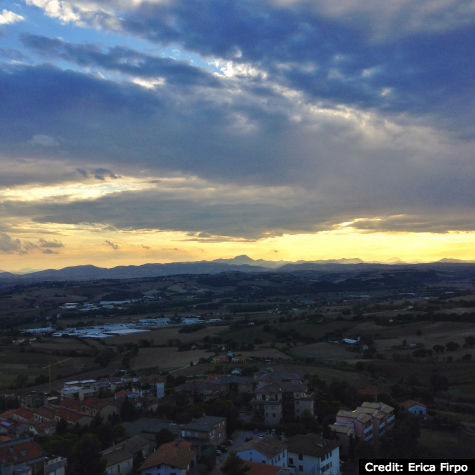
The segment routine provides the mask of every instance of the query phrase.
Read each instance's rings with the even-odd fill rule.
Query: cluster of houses
[[[80,400],[90,397],[103,396],[101,395],[114,393],[114,399],[120,399],[125,397],[129,398],[135,407],[139,408],[152,410],[156,409],[157,401],[165,396],[165,389],[166,379],[160,375],[148,375],[150,376],[130,377],[123,377],[115,379],[105,379],[97,380],[93,379],[72,381],[65,382],[61,391],[61,398],[72,398]]]
[[[339,410],[336,415],[336,419],[334,423],[329,426],[332,431],[336,433],[343,446],[347,448],[351,438],[355,438],[363,440],[367,442],[373,439],[378,439],[385,433],[394,427],[395,421],[394,408],[382,402],[364,402],[354,410]]]
[[[4,436],[0,436],[0,475],[38,475],[42,474],[53,475],[65,475],[67,460],[63,457],[55,457],[49,458],[45,456],[41,448],[31,437],[27,437],[14,439]]]
[[[144,413],[156,409],[160,399],[165,396],[165,380],[161,374],[113,379],[68,381],[64,384],[59,397],[48,397],[40,392],[31,391],[20,396],[20,408],[7,410],[0,414],[0,475],[64,475],[67,461],[59,456],[49,460],[31,436],[54,434],[60,421],[70,427],[88,427],[97,416],[107,421],[118,415],[125,398]],[[395,426],[394,408],[382,402],[364,402],[353,410],[340,409],[330,427],[336,437],[330,441],[317,434],[298,435],[288,438],[259,434],[232,448],[250,467],[248,475],[340,474],[340,451],[345,452],[352,438],[368,441],[376,440]],[[130,437],[102,451],[108,475],[126,475],[134,470],[142,475],[190,474],[205,446],[220,449],[231,442],[227,439],[226,418],[207,415],[182,424],[148,417],[122,423]],[[300,375],[268,367],[249,377],[234,375],[210,375],[205,379],[191,379],[174,389],[205,401],[210,401],[234,393],[247,393],[250,397],[250,421],[256,421],[270,428],[305,417],[314,417],[315,398]],[[401,402],[401,408],[425,418],[426,410],[424,405],[415,401]],[[175,439],[156,448],[157,435],[165,429]]]
[[[276,426],[283,422],[291,421],[299,418],[306,414],[310,416],[314,416],[314,394],[308,391],[307,385],[300,375],[283,371],[279,371],[269,368],[258,372],[252,377],[248,377],[231,374],[227,375],[211,375],[205,380],[192,380],[178,387],[177,390],[190,393],[206,401],[216,399],[230,393],[247,393],[252,395],[253,417],[268,426]]]

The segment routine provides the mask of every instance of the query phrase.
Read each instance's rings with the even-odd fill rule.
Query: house
[[[420,416],[424,419],[426,419],[427,415],[427,409],[425,405],[416,401],[410,400],[408,400],[401,403],[400,406],[407,410],[409,412],[415,415]]]
[[[45,406],[41,406],[33,411],[34,413],[34,421],[37,423],[42,423],[55,421],[55,412],[54,410],[50,408]]]
[[[314,395],[307,392],[307,385],[301,382],[289,381],[274,381],[268,382],[268,377],[265,380],[258,383],[255,392],[255,397],[253,401],[254,410],[256,417],[264,421],[266,425],[274,426],[278,424],[282,421],[291,421],[303,416],[306,413],[314,416]]]
[[[108,475],[112,475],[121,474],[126,475],[132,471],[134,458],[132,453],[129,452],[126,447],[121,444],[111,447],[102,451],[102,456],[106,462],[105,470]]]
[[[288,459],[288,467],[294,469],[295,474],[314,475],[322,474],[335,475],[340,473],[340,465],[339,442],[332,440],[326,440],[316,434],[306,434],[293,436],[287,441]]]
[[[152,447],[152,443],[148,440],[140,436],[136,435],[102,451],[102,455],[106,462],[106,466],[105,470],[107,474],[127,474],[132,471],[134,462],[139,457],[142,461],[150,454]]]
[[[19,407],[15,409],[10,409],[0,414],[0,420],[8,420],[10,419],[14,421],[27,423],[34,421],[34,412],[24,407]]]
[[[336,416],[336,422],[332,425],[343,425],[351,428],[355,436],[356,437],[365,441],[368,441],[372,439],[374,435],[373,432],[374,429],[371,416],[367,414],[359,413],[357,411],[339,410]]]
[[[353,426],[342,425],[334,424],[330,424],[329,427],[331,431],[335,434],[340,444],[340,454],[347,456],[349,454],[350,442],[354,437],[354,431]]]
[[[38,391],[31,391],[20,395],[20,406],[25,407],[31,409],[37,408],[41,406],[45,403],[45,393]]]
[[[372,416],[373,420],[374,432],[375,437],[378,438],[388,431],[392,429],[394,426],[395,421],[394,408],[382,402],[364,402],[356,409],[360,412],[366,413]]]
[[[77,424],[82,427],[89,426],[93,419],[93,418],[83,413],[72,410],[62,407],[56,407],[55,410],[55,421],[58,422],[63,418],[68,424],[73,425]]]
[[[205,416],[182,425],[181,424],[180,429],[179,437],[193,442],[194,444],[205,445],[211,444],[214,445],[218,445],[222,443],[226,440],[226,419],[223,417]]]
[[[336,418],[336,422],[329,427],[335,432],[335,426],[343,426],[352,427],[353,432],[356,437],[368,441],[374,437],[378,438],[386,432],[394,427],[395,416],[394,415],[394,408],[382,402],[364,402],[353,411],[343,410],[338,411]]]
[[[271,383],[257,388],[255,392],[255,397],[252,401],[256,417],[264,421],[265,424],[269,426],[274,426],[279,424],[282,419],[283,406],[282,401],[282,388],[277,384]]]
[[[242,444],[236,451],[236,455],[243,460],[251,462],[256,462],[271,465],[275,465],[285,469],[288,466],[287,461],[287,449],[285,444],[279,440],[273,437],[265,437],[263,438],[256,438]]]
[[[83,400],[80,406],[80,411],[92,417],[99,416],[105,421],[110,420],[108,419],[114,415],[117,415],[119,411],[118,410],[117,406],[113,404],[110,400],[104,399],[92,398],[88,398]]]
[[[43,473],[43,465],[44,459],[43,452],[40,446],[34,442],[31,438],[21,438],[7,441],[0,443],[0,473],[10,474],[17,473],[34,475]]]
[[[44,462],[44,475],[65,475],[67,463],[67,459],[63,457],[55,457],[51,458],[47,458]]]
[[[192,443],[184,440],[179,440],[163,444],[155,451],[147,457],[143,464],[139,468],[140,475],[185,475],[189,474],[196,461],[196,453],[192,448]]]

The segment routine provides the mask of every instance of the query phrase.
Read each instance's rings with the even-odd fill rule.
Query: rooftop
[[[217,424],[227,421],[224,417],[205,416],[200,418],[199,418],[181,426],[181,428],[185,430],[202,431],[209,431],[214,429]]]
[[[163,464],[182,469],[186,469],[190,463],[195,457],[195,453],[190,442],[182,440],[174,441],[162,445],[146,459],[139,469],[141,471]]]
[[[319,457],[333,450],[340,445],[338,442],[333,440],[327,440],[316,434],[310,433],[303,435],[297,435],[290,438],[287,442],[287,447],[289,452],[298,453],[315,457]]]
[[[272,457],[281,453],[285,451],[286,447],[283,442],[273,437],[265,437],[263,438],[256,438],[242,444],[236,451],[239,452],[253,449],[269,457]]]

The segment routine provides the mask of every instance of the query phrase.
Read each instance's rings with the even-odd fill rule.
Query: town
[[[359,457],[467,457],[474,439],[475,429],[472,373],[475,344],[473,333],[473,279],[453,269],[436,279],[425,272],[414,286],[415,275],[394,273],[391,283],[383,272],[364,273],[364,281],[354,273],[348,283],[341,280],[341,274],[329,277],[295,274],[244,274],[206,275],[108,281],[29,284],[2,288],[0,366],[2,372],[0,400],[0,475],[60,475],[80,473],[160,475],[165,474],[356,474]]]

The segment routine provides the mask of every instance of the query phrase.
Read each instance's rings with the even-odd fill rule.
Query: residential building
[[[293,436],[287,441],[288,459],[288,467],[294,469],[295,474],[312,475],[326,474],[331,475],[335,475],[340,473],[340,465],[339,442],[332,440],[326,440],[316,434],[307,434]]]
[[[109,420],[113,415],[118,415],[119,411],[117,406],[110,400],[106,399],[92,398],[88,398],[83,400],[80,406],[80,411],[92,417],[99,416],[105,421]]]
[[[329,427],[336,432],[336,426],[342,426],[351,427],[354,435],[358,438],[368,441],[373,438],[378,438],[386,432],[394,427],[395,418],[394,413],[394,408],[382,402],[364,402],[353,411],[343,410],[338,411],[335,423]]]
[[[300,381],[287,381],[289,380],[276,381],[274,374],[270,378],[266,374],[257,384],[255,391],[255,397],[252,401],[256,417],[263,420],[266,425],[273,426],[277,425],[282,421],[289,422],[301,417],[306,413],[312,416],[314,415],[314,394],[307,392],[307,385]]]
[[[199,445],[209,445],[207,444],[217,445],[222,444],[226,439],[226,419],[223,417],[206,416],[196,419],[186,424],[180,425],[180,431],[179,436],[181,439],[185,439]]]
[[[375,437],[378,438],[394,427],[395,421],[394,408],[382,402],[363,402],[357,409],[357,411],[371,415],[373,423]]]
[[[412,414],[422,417],[424,419],[426,419],[427,415],[427,409],[425,405],[416,401],[410,400],[408,400],[403,402],[399,405],[402,407]]]
[[[21,407],[25,407],[31,409],[38,408],[44,405],[46,397],[44,393],[39,391],[31,391],[26,393],[21,394],[19,400]]]
[[[41,447],[30,438],[24,438],[20,439],[14,439],[0,443],[0,475],[9,475],[18,473],[35,475],[43,473],[43,463],[45,458]]]
[[[152,447],[152,443],[148,440],[140,436],[136,435],[110,447],[102,451],[102,455],[106,461],[106,473],[109,474],[114,475],[118,474],[125,475],[131,472],[133,468],[134,462],[140,455],[143,461],[150,454]]]
[[[133,462],[134,458],[132,454],[127,450],[127,448],[120,444],[116,446],[111,447],[102,451],[102,457],[106,460],[106,465],[105,470],[108,475],[126,475],[132,471],[133,467]]]
[[[179,440],[163,444],[155,451],[149,455],[142,465],[138,468],[141,475],[186,475],[190,473],[196,461],[196,452],[193,450],[191,442],[183,440]]]
[[[351,427],[355,437],[368,441],[372,439],[374,435],[373,431],[374,429],[371,416],[367,414],[361,413],[356,412],[358,411],[338,410],[336,417],[336,422],[332,425],[343,425],[349,427]]]
[[[256,438],[242,444],[236,451],[237,456],[243,460],[277,466],[285,468],[288,466],[287,461],[287,449],[285,444],[281,441],[273,437],[265,437],[261,438]]]
[[[44,475],[65,475],[67,464],[67,459],[63,457],[53,457],[45,459],[44,464]]]

